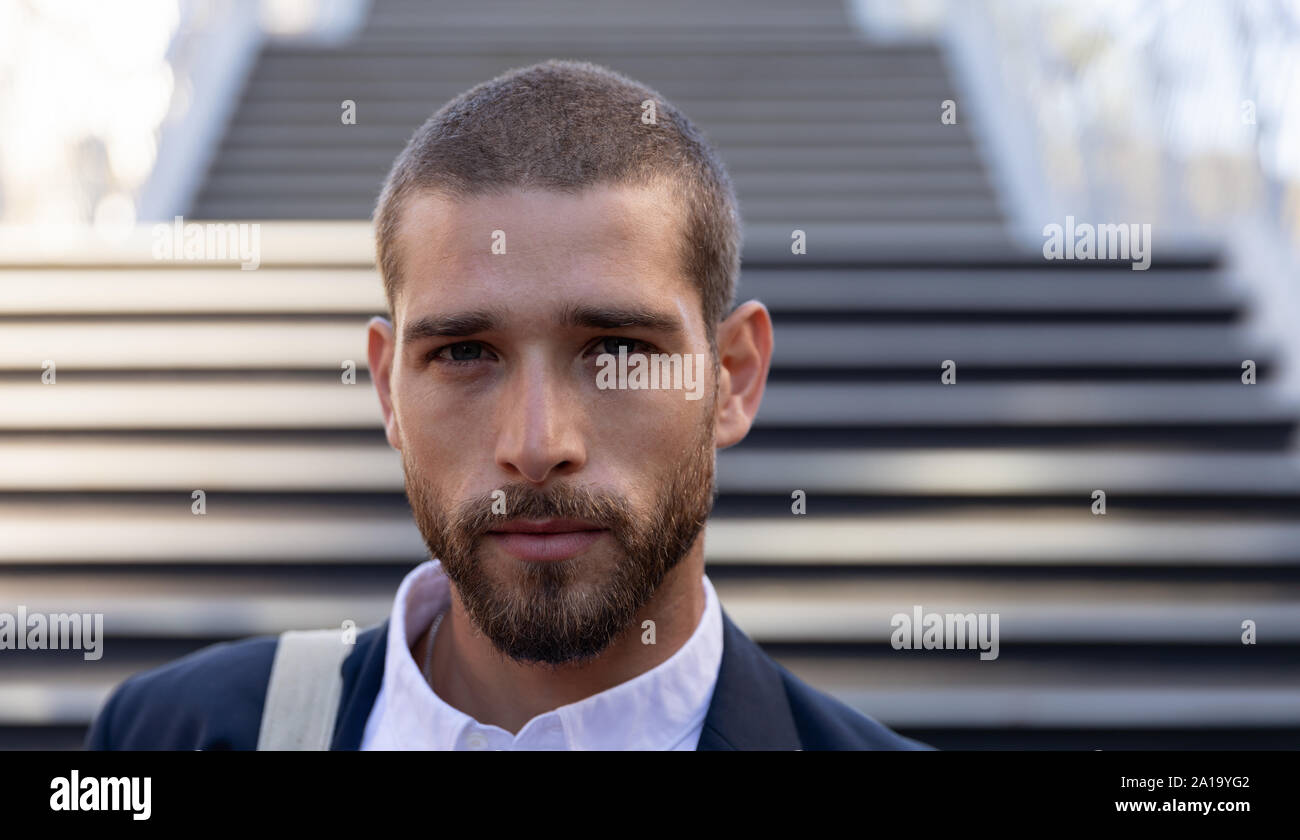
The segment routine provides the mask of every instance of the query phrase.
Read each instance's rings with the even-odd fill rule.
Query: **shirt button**
[[[485,736],[477,732],[469,734],[466,740],[467,747],[471,750],[486,750],[488,747],[488,742]]]

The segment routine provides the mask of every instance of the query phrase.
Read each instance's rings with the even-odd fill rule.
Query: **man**
[[[391,317],[370,322],[368,356],[389,443],[401,453],[408,499],[432,558],[403,580],[389,621],[362,633],[346,656],[296,687],[336,684],[322,746],[338,749],[923,749],[799,680],[765,655],[725,614],[704,571],[703,527],[714,500],[715,450],[743,440],[760,406],[774,342],[768,311],[755,300],[733,308],[741,239],[731,183],[716,154],[687,119],[652,90],[593,64],[549,62],[502,75],[448,102],[415,134],[388,176],[375,214],[378,255]],[[89,747],[204,749],[267,746],[266,732],[317,705],[276,690],[286,643],[265,638],[214,647],[128,681],[112,695],[88,737]]]

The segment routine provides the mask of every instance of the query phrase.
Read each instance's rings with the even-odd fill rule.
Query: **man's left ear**
[[[719,324],[717,332],[719,363],[718,399],[715,417],[716,448],[722,449],[738,443],[747,435],[761,403],[769,370],[773,347],[773,329],[769,312],[761,302],[752,300],[739,306]]]

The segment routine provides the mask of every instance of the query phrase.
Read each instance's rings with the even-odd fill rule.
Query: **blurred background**
[[[388,166],[415,128],[448,98],[507,69],[554,57],[594,60],[655,87],[705,128],[733,172],[747,229],[740,297],[766,301],[778,329],[771,381],[753,433],[719,457],[720,496],[707,535],[708,570],[730,615],[773,656],[803,678],[906,734],[947,749],[1300,748],[1300,257],[1300,1],[1282,0],[1167,2],[738,0],[423,2],[419,0],[165,0],[112,3],[0,1],[0,611],[103,613],[107,639],[98,662],[73,651],[0,651],[0,748],[77,748],[100,701],[121,679],[219,640],[384,619],[401,576],[426,557],[365,369],[364,323],[384,308],[367,219]],[[973,650],[893,650],[891,615],[924,611],[999,614],[1000,657],[985,662]],[[241,271],[239,258],[158,259],[153,225],[177,218],[261,224],[258,269]],[[1152,262],[1044,259],[1044,226],[1078,223],[1152,225]],[[957,362],[957,384],[939,384],[944,360]],[[807,493],[807,515],[791,514],[793,491]],[[1256,622],[1258,644],[1242,644],[1243,621]],[[791,253],[794,230],[806,233],[807,254]],[[194,490],[206,494],[206,515],[191,514]]]

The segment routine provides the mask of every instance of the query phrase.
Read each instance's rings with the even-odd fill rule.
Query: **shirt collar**
[[[550,749],[662,750],[683,748],[683,742],[700,731],[709,708],[722,659],[723,627],[720,603],[707,574],[701,577],[707,601],[701,620],[686,643],[664,662],[632,679],[597,694],[534,717],[515,735],[495,726],[481,724],[435,695],[411,653],[409,641],[418,637],[451,602],[450,583],[438,560],[430,560],[413,569],[403,580],[395,597],[388,635],[383,681],[377,704],[378,718],[370,747],[376,749]]]

